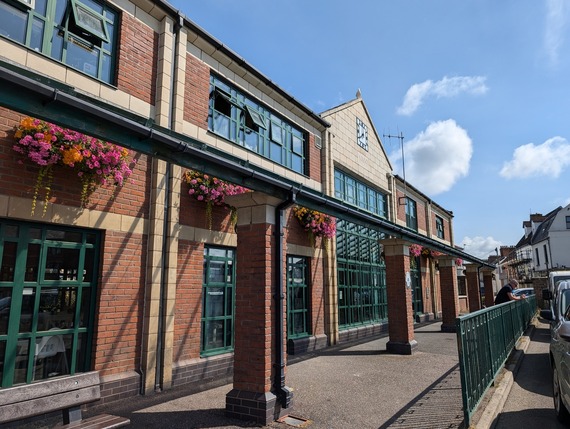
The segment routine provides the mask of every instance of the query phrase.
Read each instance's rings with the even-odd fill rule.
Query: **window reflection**
[[[7,333],[8,321],[9,317],[12,298],[12,288],[0,288],[0,335],[6,335]]]
[[[79,249],[68,249],[56,247],[49,247],[47,250],[47,256],[45,274],[44,280],[58,280],[77,281],[79,260]]]

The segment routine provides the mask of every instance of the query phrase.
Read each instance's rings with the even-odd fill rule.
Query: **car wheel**
[[[570,414],[567,409],[562,400],[559,377],[558,376],[557,368],[553,366],[553,393],[554,405],[556,413],[558,420],[564,423],[570,421]]]

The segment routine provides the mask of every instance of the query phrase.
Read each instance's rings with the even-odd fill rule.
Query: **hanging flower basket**
[[[411,244],[409,247],[409,252],[411,256],[416,257],[420,256],[422,253],[422,246],[417,244]]]
[[[188,170],[183,174],[183,179],[190,187],[188,193],[198,201],[202,201],[206,203],[206,213],[208,224],[208,229],[212,229],[212,209],[214,205],[227,207],[230,211],[230,221],[233,226],[237,221],[237,211],[235,207],[225,203],[225,197],[227,196],[243,194],[250,191],[249,189],[194,170]]]
[[[328,248],[328,241],[336,235],[336,223],[335,218],[315,210],[311,210],[305,207],[296,206],[293,210],[295,216],[301,225],[308,233],[312,245],[315,246],[315,237],[322,237],[325,250]]]
[[[129,161],[129,151],[123,147],[91,137],[75,131],[63,128],[42,120],[25,117],[16,128],[14,135],[17,141],[12,148],[22,155],[24,159],[40,166],[36,180],[31,212],[34,216],[37,201],[40,191],[44,192],[44,204],[42,216],[45,215],[51,192],[54,174],[54,165],[72,169],[82,182],[81,203],[85,207],[91,194],[97,186],[108,185],[122,186],[124,182],[132,173],[131,165],[135,161]]]

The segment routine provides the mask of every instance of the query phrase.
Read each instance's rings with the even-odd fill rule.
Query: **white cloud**
[[[568,19],[568,12],[569,10],[567,0],[547,0],[546,3],[547,8],[544,38],[544,48],[551,65],[556,65],[558,62],[559,52],[564,42],[564,32]]]
[[[461,178],[467,175],[473,150],[472,141],[465,130],[456,124],[453,119],[431,123],[425,130],[404,144],[404,160],[406,181],[427,194],[434,195],[447,191]],[[401,154],[398,150],[390,156],[401,175]]]
[[[465,236],[461,242],[465,252],[480,259],[486,260],[488,256],[496,255],[495,249],[499,249],[502,244],[501,242],[496,240],[492,237],[481,237],[477,236],[472,238]]]
[[[560,175],[564,168],[570,165],[570,145],[563,137],[554,137],[539,145],[529,143],[516,148],[510,161],[505,162],[499,174],[506,179],[535,177],[540,176],[544,176],[556,178]]]
[[[486,77],[480,76],[459,76],[450,78],[446,77],[436,82],[429,80],[412,85],[408,90],[405,96],[402,104],[397,110],[397,114],[408,116],[412,115],[419,107],[427,96],[434,96],[438,98],[451,98],[457,96],[462,93],[466,93],[474,95],[481,95],[486,93],[489,88],[485,85]]]

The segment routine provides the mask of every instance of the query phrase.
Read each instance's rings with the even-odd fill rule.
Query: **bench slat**
[[[0,421],[5,422],[11,421],[64,409],[91,402],[98,400],[101,396],[99,386],[93,386],[75,390],[68,392],[64,392],[34,399],[28,400],[18,406],[14,404],[4,405],[0,406]]]
[[[122,417],[106,414],[102,414],[90,418],[68,424],[66,425],[62,424],[56,425],[54,429],[101,429],[110,429],[122,427],[130,424],[130,419]]]
[[[45,380],[35,383],[0,389],[0,406],[24,402],[34,399],[50,396],[57,392],[70,391],[92,386],[99,386],[100,382],[99,374],[96,370],[91,372],[78,374],[61,378]]]

